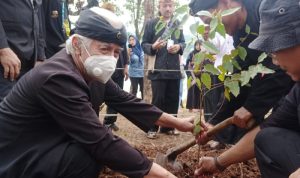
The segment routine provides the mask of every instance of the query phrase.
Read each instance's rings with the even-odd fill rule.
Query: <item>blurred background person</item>
[[[141,93],[141,98],[143,99],[143,90],[144,66],[144,53],[142,49],[141,45],[137,38],[134,35],[130,35],[128,39],[128,45],[129,65],[129,76],[131,83],[131,90],[130,92],[137,97],[138,85]]]

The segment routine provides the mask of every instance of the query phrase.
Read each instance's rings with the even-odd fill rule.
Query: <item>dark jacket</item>
[[[163,29],[156,35],[155,27],[159,20],[159,18],[155,18],[147,22],[143,38],[142,45],[145,54],[153,56],[154,55],[156,55],[156,59],[154,68],[160,70],[158,69],[169,70],[179,70],[177,71],[159,71],[149,72],[148,78],[151,80],[168,79],[181,79],[180,68],[179,56],[182,55],[185,47],[185,41],[184,37],[183,32],[184,31],[180,30],[180,35],[179,39],[176,39],[173,32],[171,39],[174,41],[174,44],[179,44],[181,47],[177,54],[172,54],[168,53],[167,48],[167,46],[164,47],[156,51],[152,49],[152,45],[163,33],[165,29]]]
[[[0,0],[0,48],[5,48],[9,47],[15,52],[21,61],[22,69],[26,68],[27,70],[33,67],[35,60],[45,58],[44,52],[44,48],[45,44],[41,31],[42,30],[41,25],[39,18],[41,17],[41,6],[42,0],[33,0],[33,5],[30,0]]]
[[[105,127],[101,123],[96,113],[92,108],[98,108],[104,101],[109,106],[125,116],[132,122],[145,131],[151,127],[161,115],[162,111],[151,105],[145,103],[141,100],[119,88],[114,82],[110,80],[105,85],[98,82],[93,83],[90,87],[84,79],[76,67],[70,55],[69,56],[64,49],[49,60],[25,74],[14,87],[12,91],[0,105],[0,177],[14,178],[17,177],[40,177],[40,175],[49,178],[57,177],[56,173],[59,166],[65,150],[70,143],[78,143],[101,165],[106,165],[112,169],[125,174],[129,177],[142,177],[147,174],[151,166],[151,162],[143,155],[132,147],[119,137],[115,136]],[[44,162],[38,162],[45,157],[49,158]],[[46,174],[42,174],[46,170]]]
[[[276,108],[278,101],[286,95],[290,90],[294,83],[288,75],[277,66],[274,65],[271,58],[266,58],[263,64],[267,67],[275,70],[275,73],[262,75],[263,74],[259,74],[252,80],[250,80],[250,87],[246,86],[241,88],[239,96],[235,98],[235,97],[231,95],[231,100],[223,103],[223,97],[218,105],[223,105],[215,117],[209,123],[216,124],[233,115],[235,111],[241,107],[245,107],[253,116],[256,121],[260,124],[264,119],[264,117],[271,108]],[[258,34],[259,30],[259,7],[262,0],[243,0],[242,2],[247,11],[247,18],[245,24],[249,25],[252,33]],[[262,52],[248,48],[248,45],[258,36],[254,34],[250,34],[245,41],[241,44],[247,51],[247,56],[245,60],[237,59],[238,62],[242,68],[248,70],[248,66],[257,64],[258,57]],[[228,143],[232,143],[238,140],[246,131],[233,126],[231,126],[219,135],[220,140]],[[235,48],[241,42],[240,39],[246,37],[245,29],[246,25],[233,35],[234,43]]]

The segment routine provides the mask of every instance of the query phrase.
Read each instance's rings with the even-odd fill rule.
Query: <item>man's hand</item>
[[[4,78],[8,78],[12,81],[14,81],[18,76],[20,74],[21,64],[20,60],[14,52],[9,48],[2,48],[4,49],[0,49],[0,62],[4,69]]]
[[[168,52],[172,54],[177,54],[180,49],[181,48],[179,44],[174,44],[176,45],[173,45],[168,48]]]
[[[234,112],[233,119],[233,123],[237,126],[241,128],[246,128],[248,121],[252,118],[252,114],[246,109],[243,107],[240,108]]]
[[[300,178],[300,168],[299,168],[288,177],[290,178]]]
[[[194,119],[194,118],[192,115],[191,117],[185,118],[178,118],[178,122],[179,121],[177,126],[176,127],[177,130],[184,132],[192,132],[194,128],[194,123],[193,125]]]
[[[210,139],[207,135],[208,134],[206,134],[209,129],[213,127],[214,126],[208,123],[202,123],[203,125],[201,131],[197,136],[196,134],[196,139],[197,143],[201,145],[205,145]]]
[[[155,50],[161,49],[162,48],[166,45],[166,41],[165,40],[161,40],[159,37],[152,45],[152,49]]]
[[[195,171],[195,176],[203,177],[207,175],[214,174],[212,173],[220,172],[216,165],[215,160],[215,158],[211,157],[201,157],[199,162],[199,166]]]

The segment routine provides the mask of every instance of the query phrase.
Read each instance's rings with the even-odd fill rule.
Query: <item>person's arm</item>
[[[176,176],[175,176],[164,168],[159,165],[155,163],[153,163],[151,168],[149,172],[146,176],[143,177],[146,178],[176,178]]]
[[[154,43],[153,43],[155,35],[154,32],[154,24],[153,20],[151,20],[146,23],[146,24],[144,33],[143,38],[141,45],[145,54],[150,55],[152,56],[156,54],[157,50],[158,49],[153,49],[153,47],[152,47]]]
[[[261,128],[257,127],[250,131],[235,145],[221,154],[221,155],[216,158],[210,157],[202,157],[199,163],[199,167],[195,171],[195,175],[201,175],[207,173],[213,173],[221,171],[223,170],[219,170],[225,168],[233,164],[237,163],[251,159],[255,157],[254,150],[254,140],[257,134],[260,130],[260,129]]]
[[[169,114],[165,113],[155,106],[147,103],[131,94],[128,93],[123,90],[113,82],[111,80],[106,84],[105,95],[105,101],[107,105],[115,110],[120,113],[134,124],[144,131],[147,132],[155,124],[170,127],[174,127],[181,131],[191,131],[195,127],[192,123],[193,119],[191,118],[177,118]]]
[[[300,168],[299,168],[288,177],[290,178],[299,178],[300,176]]]
[[[2,24],[1,18],[0,20],[0,62],[4,69],[4,75],[3,73],[4,78],[8,78],[12,81],[16,79],[18,76],[20,72],[21,66],[21,62],[17,55],[11,50],[8,44],[6,34]]]

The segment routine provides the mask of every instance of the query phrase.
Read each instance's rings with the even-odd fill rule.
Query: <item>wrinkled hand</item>
[[[252,118],[252,114],[246,109],[243,107],[240,108],[234,112],[233,119],[233,123],[237,126],[241,128],[246,128],[248,121]]]
[[[4,69],[4,78],[8,78],[12,81],[13,81],[19,76],[21,67],[21,63],[20,60],[14,52],[9,48],[2,48],[4,49],[0,49],[0,62]]]
[[[191,117],[183,118],[178,118],[178,122],[179,121],[177,126],[176,129],[183,132],[192,132],[194,128],[194,118],[192,115]]]
[[[200,145],[205,145],[210,139],[207,135],[207,131],[214,126],[208,123],[203,123],[204,125],[203,129],[201,129],[201,132],[197,135],[196,136],[196,142]]]
[[[215,162],[213,157],[201,157],[200,159],[198,168],[196,169],[194,173],[196,177],[204,177],[214,173],[219,172],[218,168],[216,167]]]
[[[174,44],[176,45],[173,45],[168,48],[168,52],[172,54],[177,54],[180,49],[180,45],[178,44]]]
[[[300,178],[300,168],[298,169],[289,176],[289,178]]]
[[[155,40],[155,43],[152,44],[152,48],[153,50],[157,50],[162,48],[166,45],[166,41],[165,40],[161,40],[159,37],[156,42]]]

